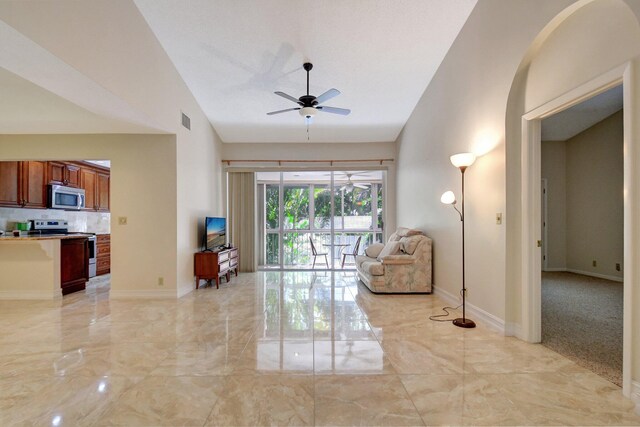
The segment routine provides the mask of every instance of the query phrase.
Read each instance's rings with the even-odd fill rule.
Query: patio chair
[[[329,267],[327,257],[328,253],[318,253],[311,237],[309,237],[312,253],[312,254],[314,258],[312,268],[315,268],[316,258],[319,256],[324,256],[325,258],[325,262],[328,269]]]
[[[355,263],[355,259],[358,254],[359,247],[361,240],[362,236],[359,236],[353,248],[352,252],[347,253],[343,252],[342,257],[342,263],[341,267],[344,268],[345,260],[347,256],[352,256],[354,257],[354,261]]]

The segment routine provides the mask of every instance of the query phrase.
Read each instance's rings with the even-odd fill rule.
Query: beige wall
[[[481,156],[466,172],[466,272],[469,303],[501,321],[505,319],[506,258],[505,241],[506,228],[513,219],[506,205],[505,186],[512,184],[505,180],[505,155],[504,132],[506,103],[513,78],[527,48],[544,25],[572,1],[479,1],[412,114],[397,141],[397,223],[405,226],[423,228],[434,241],[434,289],[457,296],[461,286],[460,226],[458,216],[450,207],[440,204],[440,195],[447,190],[453,190],[460,197],[460,172],[450,164],[449,155],[461,152],[472,151]],[[503,213],[503,225],[496,225],[495,213]]]
[[[5,2],[0,5],[0,19],[97,85],[130,109],[132,122],[144,118],[145,123],[154,123],[156,132],[171,133],[171,148],[145,141],[164,141],[127,136],[129,147],[120,146],[116,151],[124,162],[113,166],[112,173],[120,172],[125,179],[136,178],[142,187],[153,187],[154,191],[137,193],[145,199],[156,198],[151,204],[160,204],[163,208],[154,210],[153,215],[144,215],[147,221],[154,216],[159,218],[152,221],[154,232],[172,239],[171,247],[166,250],[167,261],[162,269],[154,267],[141,279],[142,274],[131,274],[127,279],[129,289],[157,289],[157,278],[164,275],[165,287],[180,295],[194,289],[193,272],[193,254],[200,247],[198,227],[205,215],[223,215],[222,169],[220,163],[222,143],[191,93],[132,0],[115,0],[106,2],[82,2],[63,0],[53,2],[36,0],[29,2]],[[96,96],[80,78],[60,81],[42,78],[37,83],[49,82],[51,86],[44,88],[54,93],[74,93],[73,102],[88,108],[97,104],[91,98]],[[76,144],[70,150],[65,143],[62,151],[70,153],[63,159],[117,159],[92,153],[106,151]],[[140,174],[138,168],[142,164],[142,172],[152,168],[159,155],[163,161],[157,165],[166,172],[156,181],[156,173]],[[35,158],[47,152],[11,146],[25,158]],[[158,244],[166,237],[151,237],[156,243],[154,251],[139,255],[145,258],[167,246]],[[181,127],[181,112],[191,117],[191,131]],[[90,145],[94,141],[105,141],[105,137],[81,138]],[[139,202],[119,209],[134,210]],[[113,259],[124,256],[114,248]],[[111,227],[115,235],[118,225]],[[124,183],[120,190],[128,191]],[[142,233],[148,238],[151,231]],[[33,79],[36,71],[29,71]],[[149,259],[149,263],[156,265],[156,261]],[[0,156],[7,155],[3,149]],[[119,215],[112,209],[115,218]],[[105,114],[105,110],[94,113]]]
[[[460,174],[449,162],[448,157],[457,152],[472,151],[482,155],[467,172],[467,272],[468,302],[482,310],[498,323],[504,321],[509,331],[518,333],[524,313],[522,306],[522,286],[521,219],[526,213],[521,212],[521,123],[523,114],[630,59],[636,64],[640,46],[640,2],[613,0],[578,1],[542,0],[533,2],[486,0],[478,3],[416,107],[398,139],[397,220],[399,224],[424,228],[434,240],[434,281],[436,291],[442,289],[455,296],[459,290],[461,269],[459,226],[455,214],[438,202],[442,192],[451,188],[459,194]],[[633,318],[634,378],[640,380],[640,315]],[[634,280],[634,306],[640,306],[640,280]],[[504,212],[503,225],[495,225],[496,212]],[[640,121],[634,120],[628,123],[640,132]],[[640,73],[634,70],[633,81],[640,85]],[[640,93],[634,88],[633,99],[628,101],[637,102]],[[633,161],[640,170],[640,154]],[[633,238],[640,243],[640,231]]]
[[[169,135],[0,135],[0,160],[54,160],[111,159],[111,251],[112,296],[148,296],[153,295],[175,297],[177,278],[176,146],[175,136]],[[118,225],[118,217],[127,217],[128,225]],[[158,277],[164,277],[165,285],[161,288],[157,284]]]
[[[542,238],[546,239],[547,261],[547,270],[565,270],[567,266],[567,249],[566,182],[566,143],[562,141],[544,141],[542,145],[542,178],[547,180],[547,235]]]
[[[629,221],[630,228],[627,232],[629,253],[636,253],[640,247],[640,214],[637,210],[637,201],[640,197],[637,174],[640,169],[640,155],[634,135],[640,134],[640,120],[626,113],[640,107],[640,93],[636,89],[640,83],[640,76],[638,72],[640,48],[640,2],[615,0],[578,1],[579,8],[548,27],[532,43],[525,55],[513,81],[506,115],[507,177],[507,210],[511,212],[508,228],[506,268],[507,276],[507,321],[519,327],[526,312],[522,306],[522,282],[521,277],[523,257],[520,239],[522,235],[521,218],[529,213],[521,212],[521,166],[522,115],[551,101],[627,62],[632,63],[627,75],[630,90],[625,97],[625,126],[631,137],[625,140],[625,193],[636,201],[625,206],[625,221]],[[630,327],[625,329],[625,352],[629,349],[632,379],[637,381],[640,377],[640,315],[629,308],[640,305],[640,272],[634,271],[633,276],[625,274],[625,317],[629,319]],[[625,393],[630,393],[630,384],[626,382]]]
[[[621,110],[567,141],[550,141],[542,143],[542,177],[547,179],[547,266],[549,270],[566,270],[622,279],[623,239],[623,115]],[[621,264],[621,272],[615,269],[615,263]],[[593,260],[597,261],[595,266],[591,265]]]
[[[620,263],[622,268],[623,249],[623,113],[620,111],[567,141],[566,171],[567,259],[567,268],[571,270],[623,278],[623,271],[616,271],[615,264]],[[592,267],[592,259],[597,261],[596,267]]]

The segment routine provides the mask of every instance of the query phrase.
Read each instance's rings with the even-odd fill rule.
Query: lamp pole
[[[476,326],[475,322],[469,319],[466,319],[466,294],[465,271],[465,212],[464,205],[465,201],[464,186],[464,176],[467,166],[459,166],[462,175],[461,214],[460,216],[462,225],[462,308],[463,314],[462,318],[458,318],[453,321],[453,324],[459,327],[468,328],[473,328]]]

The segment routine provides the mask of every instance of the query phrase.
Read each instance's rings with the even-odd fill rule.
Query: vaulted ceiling
[[[395,140],[475,5],[476,0],[371,0],[311,1],[273,0],[260,1],[196,0],[135,0],[136,4],[223,141],[228,142],[307,142],[307,130],[302,117],[296,111],[268,117],[265,112],[295,107],[292,102],[274,95],[273,91],[283,91],[297,98],[306,92],[306,75],[301,65],[308,61],[314,64],[310,79],[310,93],[316,96],[331,88],[338,88],[343,93],[325,104],[330,106],[350,108],[353,112],[347,117],[324,113],[318,114],[309,130],[309,140],[317,142],[367,142]]]

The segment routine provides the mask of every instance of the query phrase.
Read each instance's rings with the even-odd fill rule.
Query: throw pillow
[[[422,239],[422,235],[416,235],[409,237],[403,237],[400,239],[401,251],[409,255],[413,255],[417,246]]]
[[[365,248],[365,253],[367,257],[373,258],[377,258],[380,253],[384,247],[385,245],[381,243],[375,243]]]
[[[388,242],[379,254],[377,258],[378,261],[382,261],[383,258],[389,255],[395,255],[400,253],[400,242]]]
[[[420,230],[416,229],[411,229],[403,227],[398,227],[396,231],[397,236],[402,237],[408,237],[417,235],[421,235],[425,234]]]

